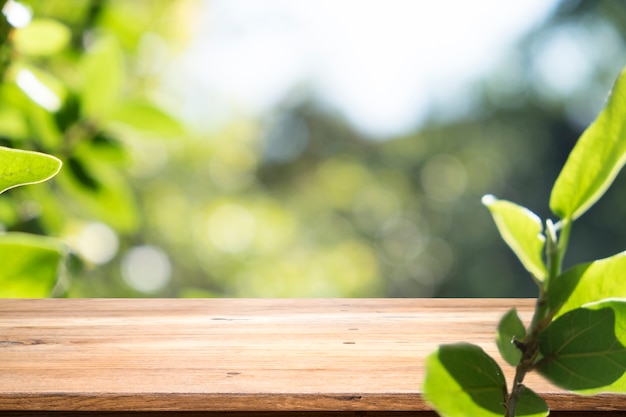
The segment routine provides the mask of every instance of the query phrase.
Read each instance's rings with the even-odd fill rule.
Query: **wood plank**
[[[222,412],[365,411],[376,412],[429,410],[420,394],[424,358],[440,344],[467,341],[477,343],[499,360],[510,382],[514,370],[500,361],[494,341],[494,331],[501,314],[516,305],[522,319],[529,322],[534,300],[524,299],[88,299],[0,300],[0,410],[45,411]],[[579,397],[559,390],[532,373],[525,383],[546,398],[552,410],[626,410],[626,397],[617,395]]]
[[[344,412],[330,411],[304,412],[300,411],[292,412],[257,412],[253,411],[249,412],[186,412],[174,411],[152,412],[91,412],[73,412],[69,415],[73,417],[414,417],[417,415],[420,417],[439,417],[434,411],[420,411],[416,412],[406,411],[342,411]],[[34,411],[4,412],[0,411],[0,416],[5,417],[64,417],[69,414],[66,412],[50,412]],[[566,415],[561,417],[594,417],[590,415]]]
[[[0,416],[5,417],[65,417],[69,415],[73,417],[417,417],[439,417],[434,411],[327,411],[305,412],[300,411],[292,412],[218,412],[213,411],[205,412],[191,412],[173,411],[151,412],[103,412],[93,411],[85,412],[35,411],[0,411]],[[603,412],[593,411],[554,411],[550,413],[550,417],[597,417],[626,417],[626,411],[607,411]]]

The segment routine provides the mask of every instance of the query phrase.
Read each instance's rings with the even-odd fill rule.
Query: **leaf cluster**
[[[128,6],[89,1],[76,4],[53,2],[27,4],[15,1],[0,1],[2,30],[0,34],[0,146],[0,192],[9,191],[0,197],[0,224],[3,230],[16,233],[0,235],[2,266],[0,273],[0,297],[49,296],[67,267],[81,267],[82,262],[65,262],[78,259],[63,245],[41,235],[57,235],[77,224],[96,221],[106,224],[121,234],[131,234],[141,225],[137,202],[127,177],[126,168],[130,165],[133,141],[164,139],[182,134],[183,130],[179,122],[155,105],[139,86],[129,85],[128,72],[136,71],[130,59],[139,46],[143,32],[148,30],[150,14],[139,4],[123,13],[120,9]],[[10,16],[16,11],[31,18],[28,22],[15,23]],[[35,187],[11,189],[20,185],[40,183],[56,175],[55,180]],[[167,9],[168,3],[164,3],[155,10]],[[29,204],[36,209],[23,210]]]
[[[504,315],[497,329],[496,342],[503,359],[517,370],[510,390],[498,364],[479,346],[468,343],[444,345],[428,357],[423,391],[426,398],[442,416],[547,416],[549,412],[546,402],[522,383],[527,372],[536,371],[559,387],[581,394],[592,394],[600,392],[626,392],[626,287],[623,283],[623,272],[626,266],[626,253],[621,253],[562,271],[562,263],[573,223],[596,203],[609,187],[626,162],[626,68],[616,81],[605,107],[594,122],[585,130],[567,160],[552,189],[550,200],[551,211],[559,218],[556,222],[548,219],[544,222],[530,210],[513,202],[498,199],[491,195],[483,197],[483,203],[490,211],[502,238],[519,259],[538,287],[539,294],[532,322],[526,327],[513,308]]]

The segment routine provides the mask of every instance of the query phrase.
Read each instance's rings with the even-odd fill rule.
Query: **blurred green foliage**
[[[200,3],[195,1],[22,1],[32,12],[31,23],[12,32],[10,45],[0,52],[0,59],[9,63],[0,86],[0,145],[43,151],[63,159],[65,169],[50,183],[12,190],[0,196],[0,222],[4,229],[55,236],[67,243],[71,251],[65,295],[77,297],[137,296],[326,296],[364,297],[375,296],[535,296],[535,287],[520,273],[513,255],[501,246],[479,198],[488,191],[508,200],[522,201],[544,218],[549,189],[580,132],[602,107],[603,97],[625,61],[626,7],[619,1],[564,1],[551,18],[521,42],[491,75],[458,96],[458,101],[437,106],[425,127],[402,137],[374,141],[308,97],[286,98],[283,106],[261,120],[240,117],[218,131],[198,132],[178,120],[179,111],[162,98],[158,83],[163,64],[183,50]],[[570,244],[571,264],[617,252],[626,226],[612,216],[602,214],[582,220]],[[565,33],[574,36],[586,59],[585,82],[567,89],[554,87],[540,61]],[[594,211],[615,213],[626,204],[620,193],[625,181],[621,178]],[[575,242],[585,240],[585,253]]]

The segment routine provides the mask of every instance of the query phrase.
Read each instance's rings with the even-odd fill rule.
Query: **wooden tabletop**
[[[534,300],[524,299],[101,299],[60,299],[0,300],[0,410],[61,411],[376,411],[417,411],[430,409],[420,396],[424,358],[441,344],[465,341],[476,343],[494,356],[504,369],[510,385],[513,369],[501,360],[494,343],[494,332],[500,316],[515,305],[525,323],[530,319]],[[532,373],[526,380],[527,385],[545,397],[553,410],[626,410],[626,397],[613,395],[578,397],[555,388]]]

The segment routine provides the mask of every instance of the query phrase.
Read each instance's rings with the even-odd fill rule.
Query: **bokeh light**
[[[7,1],[2,10],[2,12],[6,17],[8,21],[13,27],[20,28],[27,26],[31,22],[32,18],[32,10],[25,5],[19,2],[12,0]]]
[[[113,229],[104,223],[98,222],[92,222],[85,225],[79,226],[77,231],[72,235],[68,236],[67,239],[75,250],[79,253],[82,258],[96,265],[102,265],[108,263],[116,256],[119,246],[119,240],[117,235]]]
[[[126,283],[132,288],[143,293],[153,293],[158,291],[167,285],[171,278],[171,263],[166,253],[158,247],[147,245],[131,248],[124,256],[121,266],[122,275]]]
[[[218,249],[224,252],[231,253],[235,253],[243,251],[249,247],[253,241],[255,234],[256,222],[249,210],[237,204],[231,203],[222,203],[211,209],[209,215],[207,223],[207,233],[212,244]]]
[[[465,169],[461,162],[456,158],[452,156],[443,154],[434,156],[428,161],[422,170],[421,174],[421,178],[425,193],[431,198],[437,201],[450,203],[456,200],[462,195],[466,188],[467,182],[467,174]]]

